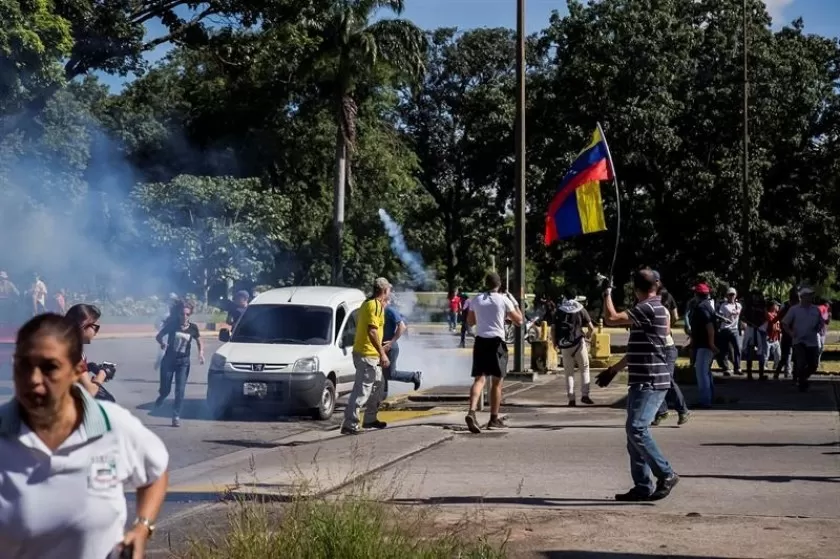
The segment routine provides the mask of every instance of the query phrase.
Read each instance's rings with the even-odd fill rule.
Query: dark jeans
[[[794,371],[794,378],[802,388],[807,387],[809,377],[817,371],[819,359],[819,346],[807,346],[803,344],[796,344],[793,349]]]
[[[163,400],[168,397],[171,391],[173,380],[175,381],[175,391],[173,417],[180,417],[185,392],[185,388],[188,378],[190,370],[190,365],[189,361],[165,359],[161,362],[160,373],[159,400]]]
[[[468,326],[467,321],[468,311],[463,313],[462,314],[461,321],[460,344],[462,347],[465,346],[466,336],[468,330]]]
[[[657,479],[663,479],[673,474],[673,470],[662,454],[651,434],[650,425],[654,420],[657,412],[665,398],[666,390],[654,390],[652,386],[634,384],[629,387],[627,401],[627,415],[626,424],[627,448],[630,459],[631,475],[636,488],[649,494],[653,492],[654,486],[650,473]]]
[[[689,411],[686,404],[684,396],[674,378],[676,361],[678,357],[678,350],[676,345],[665,347],[668,368],[671,378],[671,384],[656,415],[667,413],[669,407],[673,407],[681,416]]]
[[[727,363],[731,350],[732,356],[734,372],[739,374],[741,366],[741,342],[738,332],[730,329],[721,329],[718,334],[719,347],[718,362],[719,366],[725,371],[729,370]]]
[[[777,373],[789,374],[791,370],[792,352],[793,346],[791,337],[783,333],[781,339],[781,360],[776,364],[775,369]]]

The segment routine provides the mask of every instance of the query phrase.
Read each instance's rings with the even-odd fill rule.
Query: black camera
[[[91,363],[88,364],[88,370],[95,375],[101,372],[105,373],[105,382],[111,381],[115,377],[116,373],[116,364],[108,362],[104,362],[99,364]]]

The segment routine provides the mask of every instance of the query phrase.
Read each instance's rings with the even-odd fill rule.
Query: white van
[[[356,289],[333,287],[306,287],[272,289],[259,295],[252,301],[232,331],[221,329],[218,340],[225,342],[212,357],[208,371],[207,404],[214,417],[222,419],[237,407],[287,414],[306,413],[317,419],[329,419],[333,413],[337,396],[350,393],[355,376],[352,354],[358,310],[366,298],[364,293]]]

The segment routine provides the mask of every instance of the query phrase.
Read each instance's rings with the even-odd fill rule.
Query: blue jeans
[[[413,371],[403,371],[397,370],[396,365],[399,354],[399,346],[392,346],[389,352],[387,353],[390,363],[388,368],[383,369],[384,381],[383,398],[387,397],[388,391],[389,381],[409,383],[414,383],[416,373]]]
[[[711,371],[711,367],[714,357],[712,350],[708,348],[697,348],[695,355],[695,370],[698,389],[698,403],[703,406],[711,406],[713,401],[714,389],[714,383]]]
[[[190,370],[190,365],[189,361],[174,360],[164,359],[161,364],[160,373],[160,379],[159,396],[161,401],[168,397],[171,391],[173,379],[175,383],[175,389],[173,417],[180,417],[183,402],[185,393],[185,388],[188,378]]]
[[[456,311],[450,310],[447,313],[448,323],[450,330],[453,331],[455,330],[457,323],[458,314]]]
[[[718,363],[723,371],[729,371],[727,363],[731,350],[734,369],[735,374],[740,373],[741,363],[741,346],[742,342],[740,338],[739,333],[735,330],[726,328],[719,331],[718,335],[720,346],[720,353],[718,356]]]
[[[662,454],[650,432],[650,425],[653,421],[659,408],[667,395],[665,390],[655,390],[649,385],[631,385],[628,392],[626,429],[627,439],[627,448],[630,459],[631,474],[635,487],[650,494],[654,489],[654,485],[651,479],[651,472],[656,479],[666,478],[673,474],[673,470]]]

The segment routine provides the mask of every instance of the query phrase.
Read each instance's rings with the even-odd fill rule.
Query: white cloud
[[[764,0],[768,11],[775,23],[778,23],[780,19],[784,17],[784,13],[787,7],[791,5],[796,0]]]

